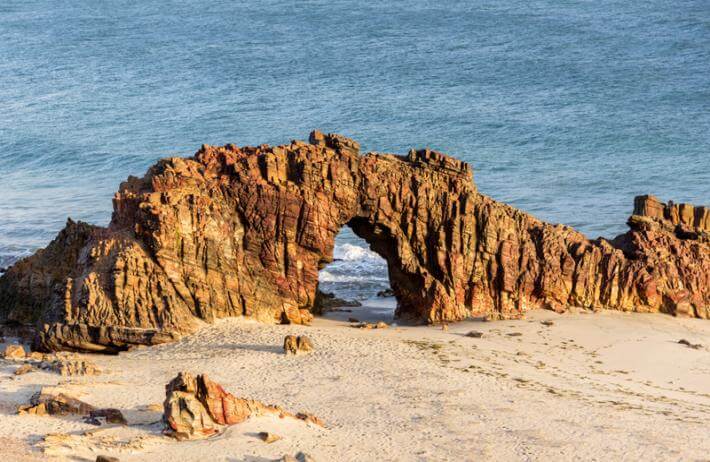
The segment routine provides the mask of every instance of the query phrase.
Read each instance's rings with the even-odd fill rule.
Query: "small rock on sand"
[[[295,457],[290,455],[284,455],[280,460],[280,462],[315,462],[314,458],[308,454],[301,452],[299,452]]]
[[[512,337],[517,337],[522,336],[522,333],[518,332],[512,332],[505,335]]]
[[[22,405],[18,408],[18,414],[53,415],[65,415],[69,414],[86,415],[95,410],[92,406],[74,397],[65,394],[59,389],[52,387],[46,387],[31,397],[30,404]]]
[[[27,358],[23,345],[7,345],[4,352],[3,356],[5,359],[20,360]]]
[[[119,459],[116,457],[101,455],[97,456],[97,457],[95,462],[119,462]]]
[[[550,320],[544,320],[540,323],[548,327],[554,325],[554,321]]]
[[[482,338],[483,336],[483,332],[477,331],[469,331],[466,335],[467,337],[476,338]]]
[[[85,422],[95,425],[101,425],[103,419],[107,424],[111,423],[114,424],[127,425],[127,422],[120,410],[112,408],[104,408],[91,411],[88,417],[85,418]]]
[[[701,344],[695,344],[685,339],[682,339],[677,342],[680,344],[682,344],[690,348],[695,349],[700,349],[704,346]]]
[[[268,444],[270,444],[274,442],[282,439],[282,437],[276,434],[268,432],[260,432],[258,435],[261,440]]]
[[[14,371],[14,375],[23,375],[33,370],[33,367],[29,364],[24,364]]]
[[[310,423],[325,428],[325,423],[318,417],[310,413],[302,412],[296,414],[296,418],[305,422]]]
[[[312,352],[314,349],[313,343],[311,341],[307,336],[301,336],[287,335],[284,340],[284,346],[283,346],[285,354],[299,354]]]

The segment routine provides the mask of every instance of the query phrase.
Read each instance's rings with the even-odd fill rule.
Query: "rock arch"
[[[204,146],[191,158],[161,159],[143,178],[129,177],[115,194],[113,219],[107,229],[70,221],[48,247],[14,265],[0,280],[0,321],[35,324],[38,348],[114,351],[133,345],[166,342],[194,329],[195,321],[245,315],[265,322],[309,323],[320,269],[331,260],[336,233],[348,225],[387,261],[391,284],[398,301],[397,314],[426,322],[456,321],[475,314],[500,318],[517,317],[533,307],[564,311],[568,306],[635,311],[656,311],[710,318],[710,211],[701,206],[664,204],[650,196],[638,197],[628,232],[611,241],[590,239],[566,226],[549,224],[477,192],[469,164],[430,150],[412,150],[405,156],[371,153],[360,155],[358,143],[343,136],[313,132],[308,141],[273,147]]]

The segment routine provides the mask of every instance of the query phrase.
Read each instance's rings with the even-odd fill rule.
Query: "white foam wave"
[[[347,243],[340,245],[336,245],[334,252],[334,258],[341,260],[347,261],[370,260],[382,260],[382,258],[376,253],[366,248],[351,244]]]
[[[388,278],[384,277],[374,276],[370,274],[362,275],[354,275],[350,274],[346,275],[342,274],[336,274],[332,273],[327,270],[321,270],[319,273],[319,281],[327,283],[342,283],[365,282],[388,282]]]

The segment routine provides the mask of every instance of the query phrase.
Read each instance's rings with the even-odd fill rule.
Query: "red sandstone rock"
[[[323,421],[309,413],[301,413],[294,415],[277,406],[265,404],[255,400],[239,398],[227,392],[218,384],[212,381],[205,375],[198,375],[194,378],[190,373],[182,372],[166,385],[166,399],[164,405],[164,421],[166,425],[166,432],[175,436],[179,439],[189,439],[205,437],[218,433],[222,426],[240,423],[251,417],[270,414],[274,414],[280,417],[292,417],[324,427]]]
[[[194,321],[242,315],[266,322],[309,323],[317,292],[318,270],[331,261],[335,237],[346,224],[387,261],[392,289],[398,301],[396,315],[431,323],[450,322],[477,315],[497,319],[521,317],[528,309],[541,308],[564,311],[570,307],[664,313],[710,318],[710,213],[707,208],[662,203],[651,196],[637,197],[634,214],[629,220],[630,231],[612,240],[591,240],[567,226],[546,223],[477,192],[468,164],[430,150],[409,151],[408,155],[359,154],[359,144],[344,137],[313,132],[308,143],[297,141],[278,147],[203,146],[194,157],[162,159],[142,178],[129,177],[115,196],[113,217],[107,229],[70,221],[47,248],[15,264],[0,279],[0,320],[38,325],[37,348],[116,352],[134,345],[169,342],[194,329]]]
[[[688,204],[675,204],[671,202],[667,204],[663,203],[654,196],[650,195],[636,197],[634,205],[634,215],[647,217],[676,232],[692,233],[696,234],[696,239],[704,233],[707,236],[710,231],[710,208]]]

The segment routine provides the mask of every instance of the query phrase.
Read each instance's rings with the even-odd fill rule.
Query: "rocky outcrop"
[[[217,383],[212,381],[205,375],[194,376],[186,372],[182,372],[166,385],[166,396],[163,419],[166,427],[166,433],[180,439],[197,439],[207,437],[219,433],[224,426],[233,425],[243,422],[249,418],[266,415],[275,415],[281,418],[289,417],[318,425],[324,426],[323,422],[315,416],[306,413],[292,414],[277,406],[264,404],[259,401],[237,397],[227,392]]]
[[[335,236],[343,226],[348,226],[386,260],[398,316],[432,323],[459,320],[469,316],[516,317],[535,307],[564,311],[568,306],[677,314],[706,318],[710,316],[710,251],[707,208],[663,203],[649,196],[637,198],[629,231],[613,240],[591,239],[566,226],[546,223],[477,192],[468,164],[428,149],[409,152],[406,156],[372,153],[360,155],[358,143],[341,136],[313,132],[308,142],[294,141],[284,146],[224,147],[203,146],[194,157],[162,159],[142,178],[131,177],[118,188],[111,223],[106,229],[71,221],[48,247],[12,266],[0,280],[0,320],[38,325],[37,347],[46,350],[67,349],[114,352],[133,345],[168,342],[193,329],[195,319],[209,321],[228,316],[245,316],[269,323],[309,323],[317,292],[318,270],[332,260]]]
[[[707,243],[710,235],[710,208],[701,206],[696,207],[691,204],[675,204],[671,201],[667,204],[663,203],[656,197],[649,195],[635,197],[634,210],[630,225],[637,228],[643,228],[643,224],[651,221],[663,229],[684,239],[699,240]],[[654,226],[646,226],[652,229]]]

